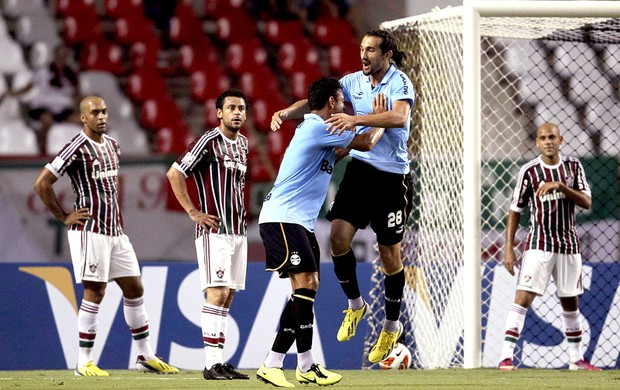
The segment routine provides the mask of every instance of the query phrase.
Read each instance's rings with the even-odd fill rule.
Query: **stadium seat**
[[[48,131],[45,150],[47,155],[55,155],[68,143],[70,139],[82,130],[82,126],[71,123],[61,122],[59,123],[55,123],[50,127]]]
[[[283,20],[273,19],[266,22],[264,27],[263,36],[266,42],[276,46],[280,46],[284,43],[304,39],[305,37],[305,29],[301,19],[291,20]]]
[[[155,142],[154,146],[157,153],[170,154],[177,155],[181,154],[194,139],[195,137],[190,133],[185,124],[180,124],[175,127],[164,127],[158,130],[155,135]]]
[[[111,119],[109,122],[109,128],[108,135],[117,140],[120,144],[123,155],[146,155],[150,153],[150,150],[148,138],[144,130],[136,126],[129,125],[126,123],[117,123]]]
[[[279,89],[279,84],[277,79],[271,68],[265,66],[254,69],[254,70],[242,73],[239,77],[239,88],[251,99],[255,99],[263,96],[267,96],[281,93]]]
[[[29,50],[28,62],[33,69],[37,69],[49,65],[50,61],[51,61],[52,53],[55,47],[46,42],[42,41],[37,41],[32,44]]]
[[[126,71],[125,64],[121,47],[116,43],[109,41],[97,41],[85,43],[80,52],[80,65],[82,70],[98,70],[107,71],[117,75],[123,75]]]
[[[210,19],[217,19],[223,17],[233,16],[241,12],[245,12],[246,5],[244,0],[204,0],[205,6],[205,16]]]
[[[515,74],[518,77],[522,77],[530,72],[543,73],[547,73],[551,68],[547,59],[546,49],[537,45],[538,43],[525,40],[512,42],[506,49],[504,53],[504,58],[510,72]]]
[[[255,99],[251,103],[252,119],[256,130],[267,133],[271,131],[270,126],[271,122],[271,118],[274,112],[287,106],[287,104],[283,97],[279,94],[274,94],[270,96],[265,96]]]
[[[312,82],[322,76],[321,70],[313,69],[309,69],[306,71],[297,71],[293,72],[290,79],[291,85],[291,93],[294,99],[298,100],[307,98],[307,93],[308,89]]]
[[[10,36],[6,20],[5,19],[5,18],[0,16],[0,39],[5,39],[5,38]]]
[[[4,96],[4,98],[0,100],[0,125],[5,124],[10,124],[16,122],[23,122],[21,110],[20,105],[18,98],[10,95],[5,95],[9,89],[6,80],[4,76],[0,75],[0,96]]]
[[[600,101],[591,99],[585,107],[585,115],[586,127],[591,134],[612,131],[617,131],[620,127],[620,104],[613,98],[609,97]]]
[[[179,49],[179,59],[178,63],[179,69],[187,73],[190,73],[197,70],[208,69],[212,67],[219,66],[219,62],[220,54],[216,46],[206,37],[199,38],[201,39],[196,39],[191,43],[183,44]]]
[[[38,41],[43,41],[54,47],[60,43],[61,39],[59,35],[55,21],[51,19],[49,15],[23,15],[18,18],[16,23],[15,32],[16,40],[24,46],[29,46]]]
[[[598,72],[597,63],[597,56],[594,50],[589,44],[582,42],[567,42],[559,46],[554,50],[555,60],[553,63],[553,67],[557,73],[565,79],[567,79],[575,73],[580,71],[589,74],[593,72]]]
[[[147,130],[155,133],[160,129],[165,127],[174,128],[178,128],[183,122],[181,113],[175,101],[169,94],[155,98],[149,98],[142,104],[140,122],[143,127]]]
[[[331,75],[338,78],[347,74],[358,71],[361,67],[360,50],[358,46],[344,44],[346,45],[336,45],[330,46],[327,50],[327,61],[329,72]]]
[[[523,99],[531,106],[536,106],[541,101],[545,99],[556,100],[564,98],[562,90],[562,81],[560,80],[551,72],[544,73],[536,71],[530,71],[521,78],[519,84],[519,91]]]
[[[602,59],[604,67],[604,70],[609,79],[613,79],[620,76],[620,44],[615,44],[609,43],[604,46],[602,53]]]
[[[253,68],[265,66],[267,62],[268,56],[267,50],[262,44],[259,38],[254,37],[240,42],[229,44],[226,50],[226,69],[237,75],[243,72],[251,71]]]
[[[597,70],[587,73],[579,70],[573,74],[568,80],[568,97],[571,102],[578,105],[583,105],[594,99],[599,100],[599,101],[613,95],[613,85]]]
[[[35,132],[22,122],[17,122],[13,123],[0,125],[0,155],[7,156],[34,156],[39,154],[36,136]]]
[[[152,97],[160,97],[167,94],[167,89],[165,81],[159,72],[155,69],[144,68],[144,69],[131,73],[128,77],[125,91],[128,97],[133,101],[137,103],[142,103]]]
[[[55,0],[55,10],[58,15],[63,18],[69,16],[79,16],[90,20],[94,17],[98,18],[95,0]]]
[[[156,69],[158,65],[158,56],[161,49],[161,41],[152,35],[151,37],[144,41],[136,42],[132,43],[129,48],[129,68],[134,71],[145,68]]]
[[[204,105],[204,120],[206,128],[213,128],[219,124],[219,120],[217,117],[217,111],[215,107],[216,98],[210,98],[205,101],[203,107]]]
[[[124,44],[128,45],[137,42],[145,42],[151,40],[155,35],[155,29],[152,22],[142,14],[139,14],[142,16],[135,16],[131,18],[125,17],[120,17],[115,20],[114,25],[114,31],[115,41],[120,44]]]
[[[3,11],[5,15],[11,18],[17,18],[23,16],[45,16],[49,17],[49,12],[45,5],[44,0],[3,0]]]
[[[63,25],[62,34],[64,39],[67,44],[72,45],[82,44],[86,42],[95,42],[103,39],[103,34],[100,21],[97,15],[85,16],[68,16],[63,17]]]
[[[215,36],[220,40],[226,43],[239,42],[253,37],[257,37],[257,30],[254,22],[245,11],[233,16],[224,16],[217,19]]]
[[[194,42],[198,37],[202,37],[204,35],[201,22],[197,17],[191,17],[185,16],[185,21],[178,13],[170,19],[169,39],[171,43],[179,45],[184,44],[188,44]]]
[[[342,44],[351,44],[358,45],[357,39],[350,23],[345,19],[328,16],[324,16],[317,19],[314,23],[312,37],[315,42],[320,45],[326,47]]]
[[[318,48],[314,46],[310,40],[306,38],[303,38],[298,40],[285,42],[279,47],[277,56],[279,69],[286,75],[290,75],[298,71],[312,71],[316,73],[321,71],[320,66],[320,56]]]
[[[191,73],[190,82],[190,97],[196,102],[203,103],[210,99],[216,99],[221,93],[230,88],[231,83],[230,79],[222,69],[218,66],[212,68],[195,71]]]
[[[27,66],[24,59],[24,55],[22,47],[15,41],[7,36],[5,37],[0,37],[0,51],[3,59],[0,63],[0,74],[13,74],[26,68]]]
[[[144,15],[144,7],[143,0],[104,0],[104,15],[113,19],[122,18],[133,18],[131,17],[138,14],[140,15]]]

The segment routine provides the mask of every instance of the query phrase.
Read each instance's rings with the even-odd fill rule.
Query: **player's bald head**
[[[541,125],[537,128],[537,136],[542,132],[546,132],[555,133],[560,136],[560,131],[559,126],[555,124],[550,122],[546,122]]]
[[[94,107],[106,106],[104,101],[101,97],[92,95],[86,97],[81,100],[79,108],[80,108],[80,114],[88,115],[88,114],[92,109]]]

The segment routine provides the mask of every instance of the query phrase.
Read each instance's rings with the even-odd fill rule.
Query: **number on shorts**
[[[396,212],[397,213],[392,212],[388,214],[388,225],[387,223],[388,228],[391,228],[402,224],[402,210],[400,210]]]

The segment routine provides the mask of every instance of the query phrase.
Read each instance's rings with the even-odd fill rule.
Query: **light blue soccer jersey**
[[[330,135],[322,118],[314,113],[304,114],[304,120],[297,128],[284,156],[273,188],[267,195],[263,203],[259,218],[259,223],[275,222],[292,223],[301,225],[310,232],[314,231],[315,223],[327,193],[335,161],[335,147],[345,148],[354,138],[355,133],[351,131],[346,131],[340,136]]]
[[[407,99],[412,107],[416,95],[411,81],[407,75],[392,64],[381,82],[373,89],[369,76],[365,76],[362,71],[349,74],[341,78],[345,100],[351,102],[356,115],[364,115],[371,114],[373,98],[379,93],[383,93],[387,98],[387,109],[391,110],[394,102]],[[410,128],[410,116],[404,128],[392,128],[386,129],[383,135],[375,146],[369,152],[364,152],[353,150],[349,153],[352,157],[357,158],[370,164],[381,171],[403,174],[408,173],[410,161],[407,151],[407,144]],[[367,131],[369,127],[359,126],[356,131],[360,133]]]

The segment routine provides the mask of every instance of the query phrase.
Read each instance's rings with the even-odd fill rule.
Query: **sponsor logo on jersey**
[[[188,165],[192,165],[195,160],[196,160],[196,156],[189,152],[182,158],[181,162],[184,164]]]

